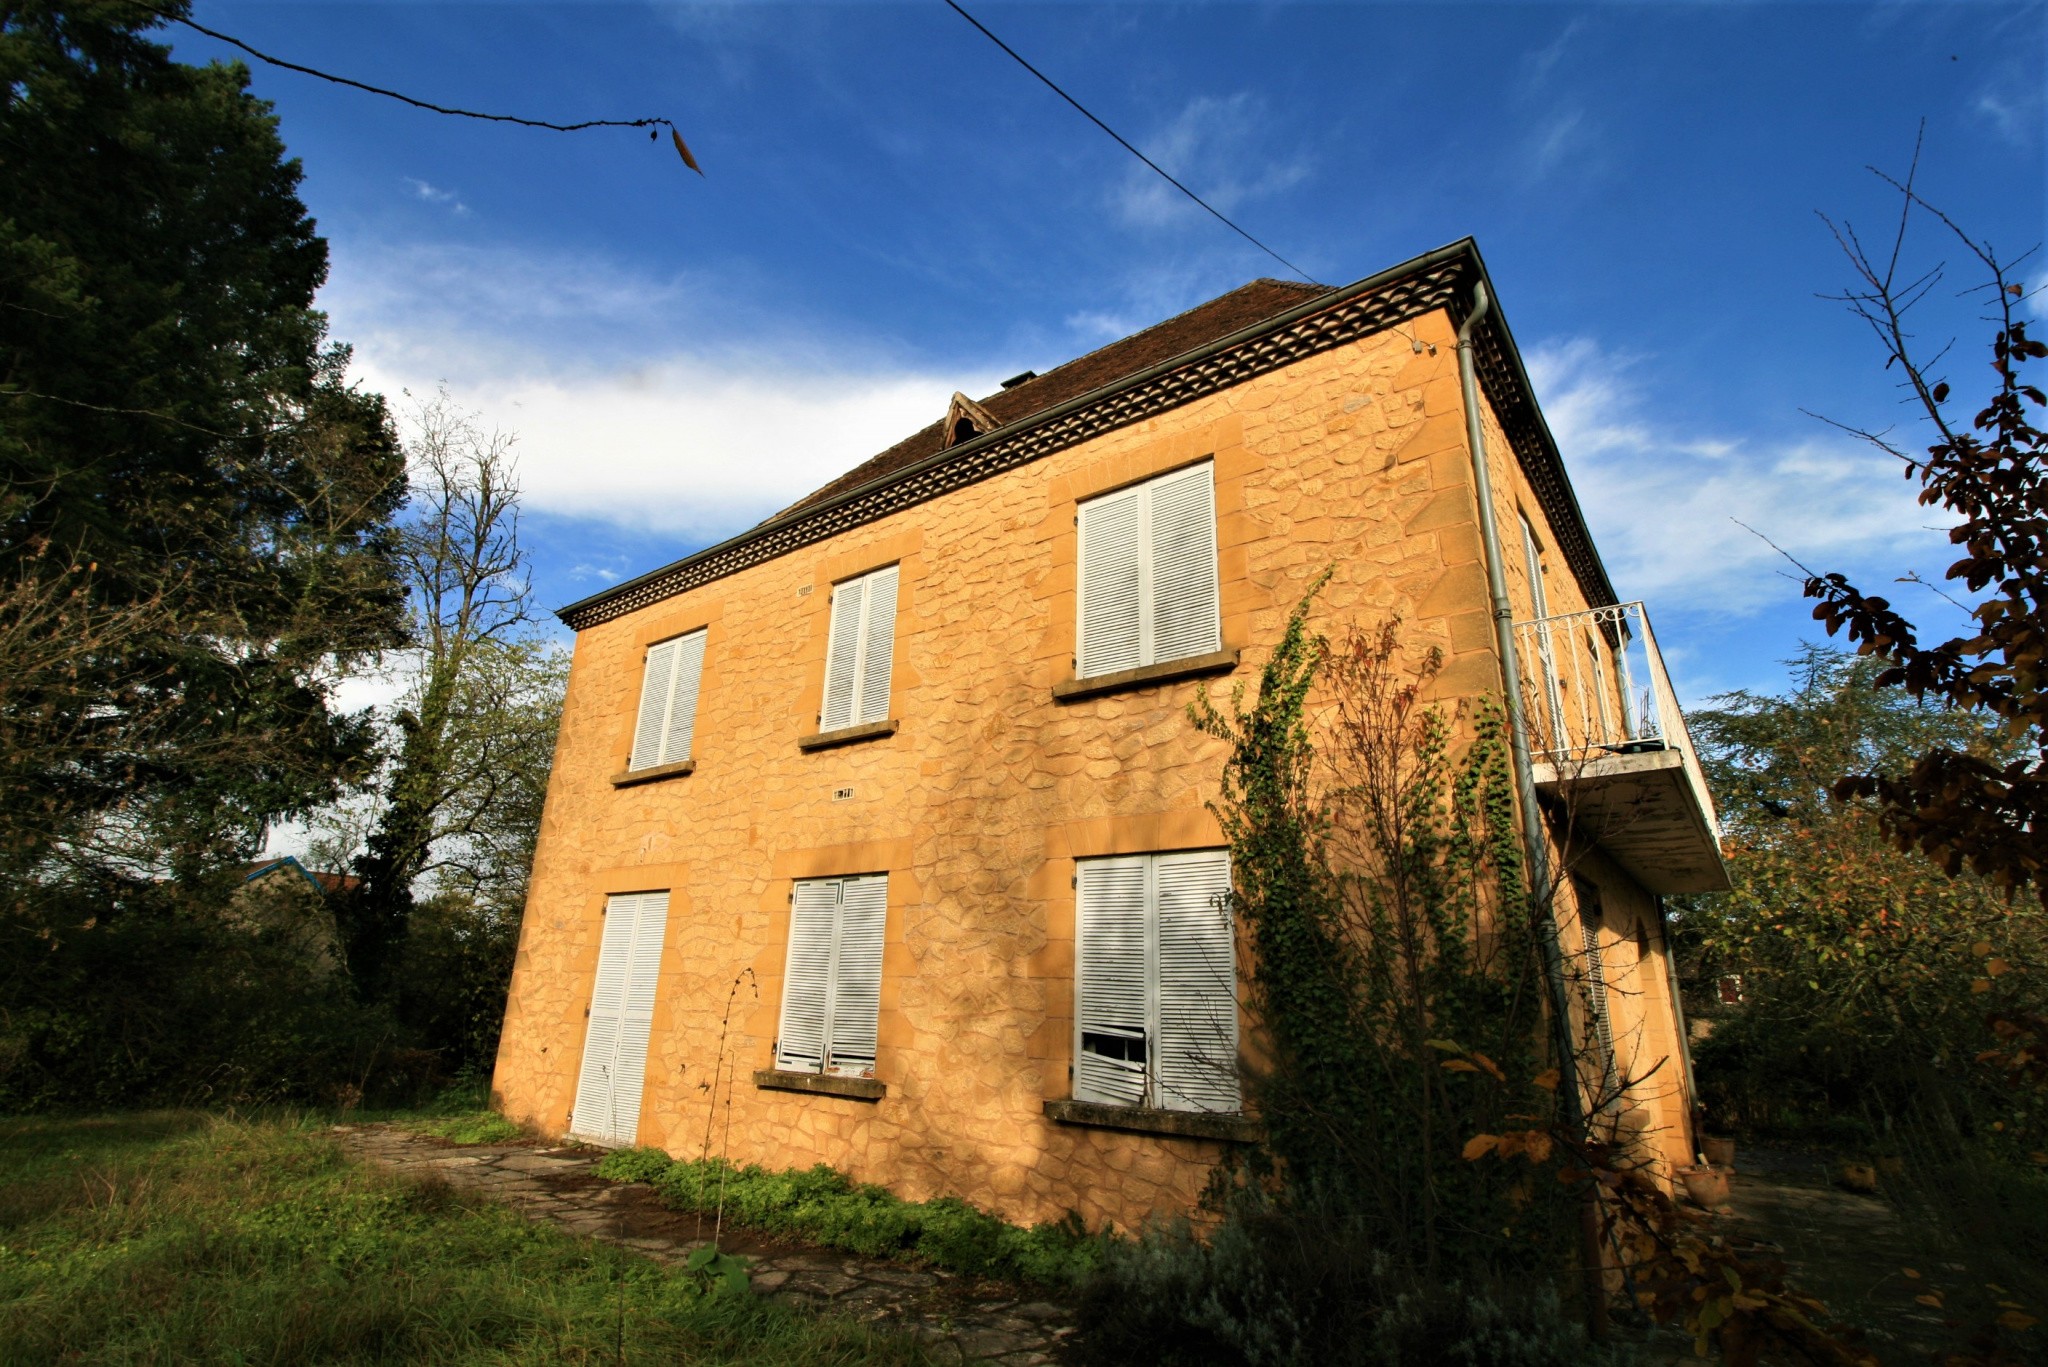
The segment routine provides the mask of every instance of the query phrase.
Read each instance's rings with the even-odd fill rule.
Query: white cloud
[[[323,296],[338,335],[355,346],[355,376],[397,401],[403,389],[423,398],[444,381],[455,402],[514,435],[525,502],[532,510],[705,539],[730,536],[943,415],[950,392],[992,390],[1000,377],[978,365],[943,374],[892,362],[885,347],[807,336],[786,326],[739,344],[724,338],[754,330],[760,320],[695,279],[641,279],[600,261],[539,258],[494,248],[340,252],[335,282]],[[590,561],[591,578],[614,571]]]
[[[415,198],[433,204],[447,206],[455,216],[468,216],[471,211],[455,191],[435,186],[418,178],[404,177],[405,182],[413,189]]]
[[[1523,64],[1526,82],[1531,87],[1543,84],[1576,38],[1586,27],[1589,21],[1582,15],[1573,18],[1551,42],[1524,55]]]
[[[1676,429],[1651,415],[1637,359],[1611,353],[1583,337],[1536,348],[1526,356],[1533,381],[1617,590],[1622,596],[1708,611],[1743,615],[1798,593],[1783,577],[1799,573],[1768,541],[1817,570],[1871,564],[1899,568],[1888,554],[1903,535],[1934,520],[1883,453],[1851,438],[1820,430],[1762,441]]]
[[[1281,137],[1263,99],[1245,91],[1225,98],[1202,96],[1194,97],[1163,130],[1143,143],[1144,153],[1222,213],[1231,214],[1240,206],[1285,192],[1308,178],[1312,165],[1303,151],[1279,152],[1273,149]],[[1202,215],[1202,209],[1147,167],[1133,163],[1114,190],[1114,206],[1127,223],[1151,227],[1180,222],[1190,215]]]
[[[1581,110],[1564,108],[1534,123],[1523,141],[1523,174],[1531,181],[1542,180],[1562,168],[1573,167],[1581,171],[1597,169],[1595,137]]]

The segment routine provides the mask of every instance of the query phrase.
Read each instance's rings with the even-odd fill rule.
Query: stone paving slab
[[[1018,1301],[1015,1287],[977,1283],[954,1274],[811,1249],[728,1227],[723,1244],[748,1259],[755,1293],[911,1333],[942,1363],[989,1363],[1007,1367],[1045,1367],[1061,1360],[1062,1347],[1075,1331],[1072,1310],[1049,1300]],[[435,1176],[458,1188],[473,1190],[518,1210],[527,1217],[673,1265],[711,1241],[706,1221],[665,1209],[645,1185],[608,1183],[593,1172],[604,1152],[582,1146],[537,1147],[529,1142],[460,1146],[383,1124],[333,1126],[335,1136],[353,1156],[396,1171]]]

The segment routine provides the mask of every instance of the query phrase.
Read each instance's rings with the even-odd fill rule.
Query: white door
[[[610,1145],[630,1145],[636,1141],[669,896],[666,891],[611,896],[608,900],[571,1128],[576,1136]]]

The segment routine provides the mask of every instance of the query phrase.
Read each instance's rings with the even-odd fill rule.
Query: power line
[[[593,120],[564,124],[504,114],[494,114],[438,105],[397,92],[333,74],[267,54],[237,38],[202,25],[179,13],[137,0],[129,0],[139,8],[241,50],[267,64],[401,102],[437,114],[508,123],[553,131],[571,132],[600,127],[647,128],[667,127],[682,159],[692,169],[703,174],[672,120],[657,117],[629,120]]]
[[[1128,141],[990,30],[954,0],[943,0],[946,4],[1020,65],[1139,160],[1211,215],[1306,282],[1315,283],[1306,273],[1212,206]]]

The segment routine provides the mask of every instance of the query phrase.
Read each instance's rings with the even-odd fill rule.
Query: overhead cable
[[[1207,202],[1127,140],[968,12],[955,0],[943,0],[947,5],[1020,65],[1130,153],[1200,207],[1302,280],[1314,283],[1307,274]]]

